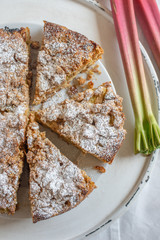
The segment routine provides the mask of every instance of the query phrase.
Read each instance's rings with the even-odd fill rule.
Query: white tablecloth
[[[142,191],[129,210],[125,214],[110,225],[103,228],[87,238],[89,240],[148,240],[160,240],[160,149],[159,154],[154,166],[150,179]],[[150,57],[160,80],[160,72],[154,60],[151,52],[146,41],[143,36],[140,30],[140,39],[142,43],[147,51]],[[157,0],[158,5],[160,9],[160,0]],[[105,2],[105,0],[100,1]]]
[[[109,227],[103,228],[99,231],[87,238],[89,240],[147,240],[160,240],[160,150],[159,152],[158,159],[156,160],[154,168],[151,175],[150,179],[132,206],[124,215],[114,222]]]

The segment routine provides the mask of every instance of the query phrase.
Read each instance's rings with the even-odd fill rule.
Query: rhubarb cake
[[[23,166],[24,154],[25,133],[26,129],[27,121],[27,110],[24,106],[20,106],[16,108],[15,113],[11,112],[0,113],[0,213],[14,214],[17,202],[17,192],[19,184],[19,181]]]
[[[29,50],[30,34],[28,28],[14,29],[10,29],[6,26],[4,29],[0,29],[0,111],[14,111],[15,107],[19,106],[22,102],[28,104],[29,100],[27,80],[28,68],[29,54]]]
[[[81,170],[75,165],[56,148],[54,144],[49,141],[45,136],[45,132],[40,132],[38,124],[34,120],[34,116],[35,115],[31,114],[29,124],[27,128],[27,143],[28,147],[27,160],[29,164],[30,170],[30,176],[29,180],[30,184],[30,193],[31,211],[34,224],[38,221],[47,219],[65,212],[75,207],[95,188],[95,184],[91,180],[84,171]]]
[[[44,21],[44,32],[42,46],[40,51],[39,51],[37,63],[37,75],[35,93],[34,104],[38,104],[46,100],[50,96],[61,89],[67,87],[69,82],[80,72],[97,61],[103,55],[103,50],[100,46],[83,35],[77,32],[72,31],[65,27],[52,23]]]
[[[27,123],[27,116],[29,109],[29,88],[27,84],[28,65],[29,57],[29,46],[30,36],[28,28],[14,29],[10,29],[6,27],[4,29],[0,29],[0,213],[5,213],[12,214],[15,212],[17,201],[17,192],[19,184],[19,181],[23,166],[23,162],[25,153],[25,134]]]
[[[88,89],[85,91],[80,93],[72,99],[67,99],[61,103],[55,104],[50,101],[47,106],[47,102],[43,104],[40,110],[36,112],[36,119],[41,123],[47,126],[57,133],[67,141],[72,143],[79,148],[85,153],[89,153],[101,160],[105,162],[111,163],[113,160],[125,137],[126,132],[123,128],[124,122],[124,115],[122,109],[122,98],[115,94],[112,89],[111,84],[108,82],[95,89]]]

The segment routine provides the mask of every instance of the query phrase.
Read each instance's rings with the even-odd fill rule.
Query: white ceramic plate
[[[102,61],[107,70],[110,75],[117,92],[124,100],[123,104],[126,117],[125,127],[128,133],[122,147],[118,153],[112,165],[106,167],[107,170],[105,174],[98,174],[91,166],[99,165],[103,163],[88,155],[82,155],[80,151],[58,138],[51,131],[47,130],[47,135],[61,150],[65,154],[73,161],[78,160],[80,166],[84,168],[96,183],[97,189],[76,208],[66,213],[48,220],[33,224],[31,218],[28,197],[28,193],[27,172],[24,173],[18,196],[19,198],[19,208],[14,216],[0,216],[0,239],[14,239],[18,240],[23,239],[33,239],[48,240],[53,239],[58,240],[75,239],[81,236],[86,236],[91,234],[102,227],[110,223],[124,212],[133,201],[149,178],[152,166],[157,154],[155,153],[148,157],[140,155],[134,155],[133,149],[134,141],[134,118],[127,88],[114,28],[110,18],[107,18],[100,14],[95,12],[91,7],[84,5],[78,1],[70,0],[46,0],[48,1],[40,0],[1,0],[0,4],[1,12],[0,19],[1,27],[7,26],[12,27],[29,26],[31,29],[31,35],[34,40],[39,40],[41,33],[44,19],[53,22],[66,26],[85,35],[89,38],[97,42],[103,47],[105,52]],[[142,45],[141,48],[144,58],[145,69],[155,115],[159,120],[158,95],[158,81],[155,72],[149,59]],[[101,63],[100,66],[103,74],[97,78],[97,85],[105,81],[111,79]]]

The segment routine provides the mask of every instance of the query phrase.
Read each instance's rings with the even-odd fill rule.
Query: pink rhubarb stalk
[[[156,3],[156,0],[134,0],[134,5],[136,17],[137,17],[144,34],[147,40],[155,59],[159,68],[160,68],[160,13],[158,7]]]
[[[111,2],[112,12],[119,45],[124,68],[131,99],[135,117],[135,151],[136,153],[140,152],[145,154],[149,154],[155,150],[156,148],[160,148],[160,129],[154,116],[151,105],[148,88],[146,80],[145,75],[141,52],[139,46],[139,42],[136,23],[135,15],[134,11],[133,0],[110,0]]]

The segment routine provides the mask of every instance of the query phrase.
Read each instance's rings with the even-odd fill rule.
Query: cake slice
[[[101,160],[105,162],[111,163],[113,160],[125,137],[126,132],[123,128],[124,122],[124,115],[122,109],[122,98],[121,98],[113,92],[112,88],[110,83],[106,83],[95,89],[89,89],[83,92],[78,94],[74,99],[68,99],[58,104],[44,103],[41,108],[36,114],[36,119],[41,123],[47,126],[56,132],[68,142],[72,143],[79,148],[85,153],[89,153]]]
[[[91,180],[84,171],[81,170],[66,157],[56,148],[54,144],[49,141],[45,136],[44,132],[40,133],[38,124],[34,120],[34,115],[30,114],[30,120],[27,131],[27,141],[28,147],[27,160],[29,164],[30,170],[30,191],[31,211],[34,224],[38,221],[47,219],[65,212],[75,207],[95,188],[95,184]]]
[[[15,108],[23,103],[28,104],[29,102],[29,98],[27,81],[28,67],[29,55],[29,51],[30,33],[28,28],[14,29],[10,29],[6,26],[4,29],[0,29],[0,111],[14,111]]]
[[[17,199],[17,191],[18,189],[20,176],[22,172],[24,158],[25,152],[25,134],[27,123],[27,116],[29,108],[29,88],[27,82],[28,67],[29,55],[29,48],[30,34],[28,28],[14,29],[10,29],[6,27],[4,29],[0,29],[0,213],[14,214],[16,209]]]
[[[97,44],[81,34],[68,29],[68,28],[52,23],[44,21],[44,33],[42,45],[41,49],[38,55],[37,66],[37,75],[35,93],[34,104],[38,104],[46,100],[50,96],[61,89],[67,87],[69,82],[80,72],[97,61],[103,53],[103,49]]]
[[[25,133],[26,129],[27,121],[27,116],[26,116],[28,109],[24,106],[20,106],[13,112],[0,113],[0,213],[14,214],[16,208],[17,200],[17,192],[19,184],[19,181],[23,166],[24,154]]]

